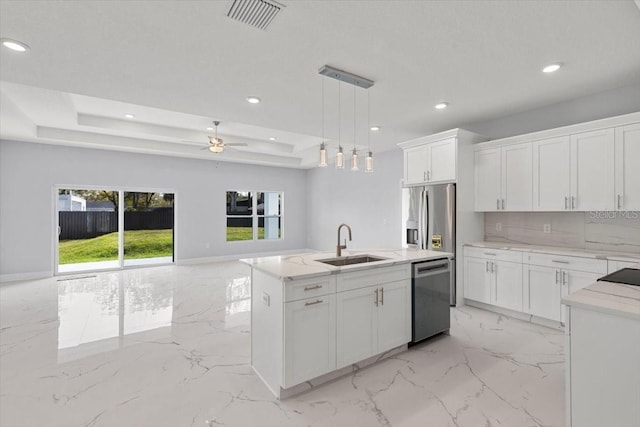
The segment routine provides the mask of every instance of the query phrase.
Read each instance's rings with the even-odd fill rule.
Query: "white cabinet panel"
[[[548,211],[570,210],[571,182],[571,164],[570,160],[571,150],[570,136],[537,141],[532,144],[533,152],[533,210]]]
[[[617,261],[608,260],[608,268],[607,273],[612,273],[619,270],[623,268],[635,268],[636,264],[640,264],[640,258],[637,262]]]
[[[501,155],[501,206],[502,210],[515,211],[532,211],[532,148],[531,144],[526,143],[511,146],[503,147]]]
[[[332,294],[305,300],[285,303],[285,317],[284,332],[285,336],[284,369],[284,387],[288,387],[332,371],[336,369],[336,294]]]
[[[562,286],[561,297],[563,298],[569,294],[575,292],[596,282],[601,275],[593,273],[568,270],[562,270]],[[561,322],[565,323],[566,317],[566,309],[563,304],[561,307]]]
[[[474,154],[475,192],[475,211],[495,211],[500,209],[501,197],[501,151],[498,147],[497,149],[489,149],[477,151]]]
[[[427,182],[448,181],[453,181],[456,177],[456,138],[453,138],[445,140],[427,144],[427,157],[428,161],[427,178]]]
[[[376,354],[378,346],[376,324],[377,326],[377,287],[369,287],[337,293],[337,368],[341,368],[350,364],[355,363]]]
[[[493,273],[493,288],[492,303],[498,306],[517,311],[523,311],[522,272],[523,272],[522,263],[517,263],[498,261],[493,261],[492,267]]]
[[[640,210],[640,124],[635,124],[627,126],[616,128],[615,132],[615,184],[616,192],[615,208],[619,210],[631,210],[635,211]]]
[[[528,306],[524,309],[530,314],[552,320],[560,321],[561,309],[560,270],[546,267],[528,265],[526,268],[526,288],[528,292]]]
[[[489,269],[489,260],[478,258],[473,258],[465,255],[464,264],[464,298],[489,304],[491,303],[491,277]]]
[[[411,341],[411,331],[410,321],[408,322],[407,314],[411,312],[411,289],[407,281],[402,281],[398,282],[388,283],[380,287],[379,295],[378,316],[378,353],[385,351],[404,344]]]
[[[615,209],[614,168],[614,129],[607,129],[573,135],[571,137],[572,198],[571,203],[572,209],[580,211],[595,210],[603,211]]]
[[[405,175],[405,184],[408,185],[422,183],[427,180],[426,174],[427,170],[427,153],[428,151],[426,146],[418,146],[405,149],[404,151]]]

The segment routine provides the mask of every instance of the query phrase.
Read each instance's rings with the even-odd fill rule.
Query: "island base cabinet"
[[[375,286],[337,293],[337,369],[363,360],[367,358],[407,343],[411,340],[411,289],[409,280],[404,280]]]
[[[568,336],[567,367],[568,382],[567,389],[569,407],[567,413],[568,427],[640,426],[640,348],[640,320],[571,306],[567,311],[568,320],[567,325]]]
[[[335,370],[336,366],[336,295],[332,294],[299,301],[285,303],[284,324],[284,387],[286,388]]]

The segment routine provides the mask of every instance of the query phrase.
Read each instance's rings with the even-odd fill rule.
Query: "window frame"
[[[284,191],[262,190],[247,190],[231,189],[225,191],[225,240],[227,243],[242,242],[272,241],[280,241],[284,240]],[[247,193],[251,199],[251,215],[229,215],[227,208],[227,197],[230,192],[241,193]],[[251,218],[252,238],[240,240],[228,240],[228,222],[229,218]],[[263,214],[258,214],[258,193],[277,193],[279,196],[279,213],[276,215],[265,215],[263,210]],[[263,220],[263,228],[265,219],[270,218],[279,218],[279,237],[269,239],[263,238],[259,239],[259,223],[261,217]]]

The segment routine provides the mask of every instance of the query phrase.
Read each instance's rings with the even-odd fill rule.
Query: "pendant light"
[[[338,142],[339,146],[338,151],[336,155],[335,165],[336,169],[344,169],[345,164],[344,161],[344,155],[343,150],[341,144],[341,119],[341,81],[339,81],[338,88]]]
[[[325,145],[325,132],[324,134],[325,126],[325,103],[324,76],[322,79],[322,141],[320,147],[320,152],[319,167],[327,167],[327,153]]]
[[[356,88],[354,84],[353,93],[353,108],[354,112],[353,117],[353,122],[354,126],[353,127],[354,132],[353,137],[353,143],[354,143],[351,160],[351,171],[359,171],[358,162],[358,156],[356,148]]]
[[[372,153],[370,147],[370,134],[371,130],[370,121],[370,98],[368,90],[367,91],[367,142],[368,154],[365,160],[365,173],[369,173],[373,172],[373,160]]]

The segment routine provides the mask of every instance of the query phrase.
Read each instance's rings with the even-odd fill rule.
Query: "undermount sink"
[[[385,260],[388,258],[379,257],[370,255],[356,255],[354,256],[350,256],[333,258],[317,260],[319,262],[336,266],[343,266],[357,264],[367,263]]]

